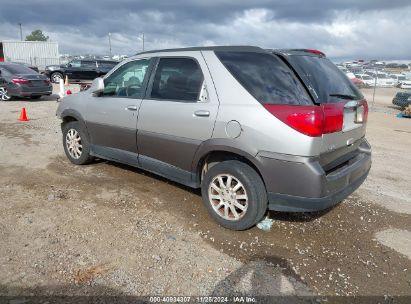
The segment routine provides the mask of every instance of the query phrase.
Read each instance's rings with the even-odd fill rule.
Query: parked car
[[[44,74],[54,83],[59,83],[60,79],[64,79],[67,75],[71,82],[90,81],[96,78],[104,75],[111,70],[114,66],[118,64],[118,61],[98,60],[94,60],[71,60],[68,64],[62,65],[55,65],[47,66]]]
[[[356,87],[360,88],[364,87],[364,85],[363,81],[355,76],[354,73],[350,72],[347,72],[345,73],[347,76]]]
[[[379,72],[375,73],[370,73],[370,76],[374,78],[376,78],[376,82],[378,87],[394,87],[394,80],[389,77],[386,73],[382,73]]]
[[[374,87],[375,85],[375,79],[370,76],[366,74],[355,74],[355,77],[362,80],[363,83],[365,87]]]
[[[308,212],[329,208],[340,202],[358,188],[366,178],[371,166],[371,149],[365,137],[368,105],[361,93],[338,68],[318,50],[265,50],[255,47],[233,47],[205,47],[145,52],[124,61],[102,78],[95,79],[90,89],[64,98],[57,110],[57,115],[62,121],[63,145],[66,155],[71,162],[78,165],[89,163],[96,157],[115,161],[141,168],[187,186],[201,189],[204,204],[211,216],[221,225],[229,229],[242,230],[253,226],[263,218],[267,210],[294,212]]]
[[[407,90],[409,91],[401,92],[397,92],[397,93],[393,99],[392,102],[394,105],[398,106],[402,109],[404,109],[408,106],[411,105],[411,90]]]
[[[410,89],[411,87],[411,80],[409,79],[408,79],[401,81],[401,82],[398,86],[399,88],[406,89]]]
[[[401,82],[406,80],[406,76],[401,74],[388,74],[389,78],[393,79],[394,83],[395,84],[393,85],[398,87],[401,83]]]
[[[52,91],[52,86],[48,78],[21,64],[11,63],[0,63],[0,99],[3,101],[9,100],[13,97],[28,97],[32,99],[37,99],[45,95],[51,95]]]

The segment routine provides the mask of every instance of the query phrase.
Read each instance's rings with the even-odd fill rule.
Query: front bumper
[[[303,157],[287,156],[282,159],[267,158],[266,155],[260,156],[260,160],[263,165],[261,172],[267,189],[270,210],[290,212],[309,212],[322,210],[336,205],[356,190],[364,181],[368,175],[371,165],[371,148],[366,140],[362,139],[356,143],[347,151],[346,150],[334,160],[325,165],[324,160],[319,157]]]

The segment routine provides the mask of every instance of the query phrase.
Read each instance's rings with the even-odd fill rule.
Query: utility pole
[[[144,46],[145,42],[144,31],[142,34],[142,49],[144,53],[145,46],[145,44]]]
[[[111,34],[109,31],[108,35],[109,41],[109,53],[110,59],[112,57],[112,53],[111,40]]]
[[[18,24],[20,28],[20,37],[21,41],[23,41],[22,28],[22,23],[18,23]]]
[[[142,50],[144,53],[145,47],[145,37],[144,32],[139,36],[137,37],[139,41],[140,39],[142,42]]]

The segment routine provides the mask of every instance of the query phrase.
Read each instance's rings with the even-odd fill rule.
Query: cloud
[[[353,0],[339,1],[321,0],[315,1],[293,0],[286,1],[260,0],[251,1],[239,0],[225,0],[191,1],[185,0],[163,1],[138,1],[132,0],[110,1],[54,1],[39,0],[35,1],[16,1],[2,4],[0,12],[0,40],[19,39],[19,29],[17,23],[23,23],[24,36],[37,28],[41,29],[54,41],[58,41],[61,53],[85,53],[108,54],[108,33],[112,32],[112,51],[117,54],[133,54],[141,50],[142,44],[138,37],[144,31],[146,39],[146,49],[153,49],[201,45],[219,45],[248,44],[271,48],[317,48],[323,50],[331,57],[346,58],[354,57],[359,58],[410,59],[411,41],[404,36],[411,27],[411,3],[407,1]]]

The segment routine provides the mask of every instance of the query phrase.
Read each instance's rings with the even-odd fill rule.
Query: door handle
[[[197,110],[199,111],[195,111],[194,114],[195,116],[200,117],[208,117],[210,116],[210,112],[206,110]]]
[[[126,107],[126,110],[133,111],[137,111],[137,106],[131,105],[130,105]]]

